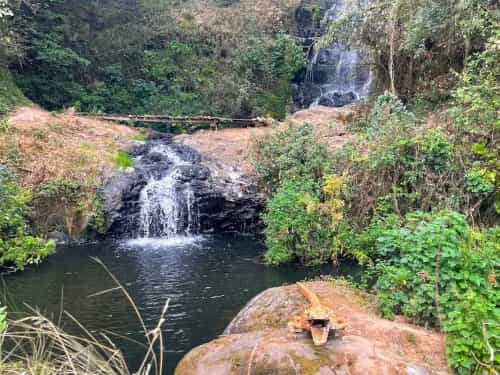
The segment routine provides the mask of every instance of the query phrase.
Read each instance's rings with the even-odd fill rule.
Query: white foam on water
[[[169,238],[140,238],[124,241],[124,244],[128,247],[142,248],[153,249],[162,249],[179,247],[183,247],[191,245],[195,245],[200,243],[204,240],[204,236],[174,236]]]

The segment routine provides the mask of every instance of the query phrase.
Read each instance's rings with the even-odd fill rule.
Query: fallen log
[[[180,116],[158,115],[134,115],[112,114],[77,113],[77,115],[89,118],[110,121],[122,122],[137,121],[143,122],[166,123],[191,124],[209,124],[217,128],[223,124],[230,124],[242,127],[254,127],[267,126],[271,125],[272,120],[261,117],[245,119],[207,116]]]

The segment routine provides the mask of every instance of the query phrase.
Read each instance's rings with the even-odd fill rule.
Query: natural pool
[[[130,305],[120,291],[89,297],[99,292],[116,286],[105,271],[89,257],[99,257],[126,287],[133,297],[149,328],[156,324],[167,298],[171,299],[165,330],[166,346],[166,374],[172,374],[175,367],[184,354],[194,347],[217,337],[245,304],[258,293],[268,288],[324,274],[338,274],[337,270],[330,266],[306,268],[296,266],[274,267],[265,266],[260,259],[265,247],[258,238],[247,236],[225,236],[219,236],[163,240],[110,241],[63,248],[39,267],[6,277],[5,281],[9,311],[25,311],[24,303],[37,308],[47,314],[58,315],[62,305],[91,331],[108,330],[131,339],[144,341],[140,325]],[[125,339],[116,338],[116,342],[126,355],[133,369],[142,358],[144,348]],[[343,268],[343,274],[350,273],[353,269]],[[68,321],[67,330],[76,329]]]

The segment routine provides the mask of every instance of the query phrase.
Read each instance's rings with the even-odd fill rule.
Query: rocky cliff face
[[[203,159],[199,153],[189,146],[174,142],[170,135],[158,135],[145,143],[136,145],[131,152],[136,165],[134,171],[114,175],[101,190],[104,208],[107,213],[111,235],[123,237],[141,236],[141,208],[144,198],[143,190],[152,179],[159,180],[168,174],[174,166],[177,172],[171,175],[171,183],[180,187],[189,186],[189,202],[184,202],[190,206],[183,212],[177,212],[178,218],[179,233],[200,234],[205,233],[244,232],[255,232],[261,228],[260,214],[264,207],[264,201],[258,192],[256,185],[249,178],[228,173]],[[157,151],[160,146],[167,146],[175,155]],[[176,194],[175,189],[170,191],[164,194]]]

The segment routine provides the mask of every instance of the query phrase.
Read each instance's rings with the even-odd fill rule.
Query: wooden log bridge
[[[141,122],[164,123],[189,124],[208,124],[216,129],[223,124],[230,124],[236,127],[255,127],[268,126],[272,124],[274,120],[261,117],[244,119],[240,118],[212,117],[214,116],[180,116],[158,115],[134,115],[112,114],[104,114],[78,113],[77,115],[94,119],[119,122],[125,122],[136,121]]]

